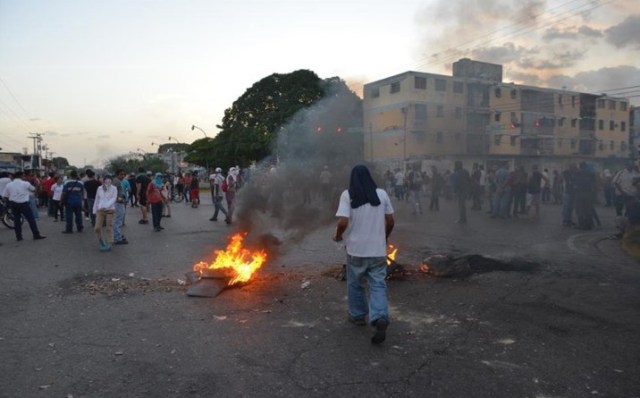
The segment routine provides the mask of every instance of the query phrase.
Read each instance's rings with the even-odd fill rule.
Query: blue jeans
[[[369,314],[369,323],[373,324],[379,319],[384,319],[389,320],[388,310],[386,278],[387,266],[385,257],[358,257],[347,255],[347,273],[348,301],[349,315],[355,319],[362,319]],[[367,299],[364,286],[365,277],[369,286],[369,304],[367,304]]]
[[[65,207],[66,227],[66,232],[72,232],[73,228],[74,215],[75,217],[75,221],[76,227],[79,232],[83,230],[83,221],[82,206],[81,204],[75,205],[68,205],[68,203]]]
[[[93,207],[95,202],[95,198],[87,198],[87,207],[89,212],[89,216],[92,227],[95,227],[96,223],[96,214],[93,213]]]
[[[115,213],[113,223],[113,236],[115,242],[120,241],[124,239],[122,232],[122,227],[124,222],[125,208],[125,203],[115,203]]]
[[[31,209],[31,211],[35,220],[39,220],[39,214],[37,202],[35,195],[29,195],[29,205]]]
[[[214,196],[214,203],[215,209],[214,213],[212,217],[213,219],[217,219],[219,212],[222,212],[228,219],[228,214],[222,203],[222,196]]]

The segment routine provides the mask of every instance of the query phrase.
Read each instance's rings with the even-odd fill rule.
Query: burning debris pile
[[[187,291],[187,295],[198,297],[215,297],[227,288],[233,286],[240,286],[248,282],[256,271],[265,264],[267,257],[266,251],[262,249],[251,249],[242,244],[247,233],[237,233],[231,237],[225,250],[215,250],[215,258],[212,263],[200,262],[194,265],[193,271],[186,274],[188,280],[191,285]]]
[[[497,271],[518,271],[523,272],[535,270],[536,265],[532,263],[520,260],[514,259],[507,262],[491,258],[476,254],[466,255],[456,257],[449,255],[436,254],[438,255],[431,255],[424,259],[420,267],[420,271],[438,277],[466,277],[474,273],[483,273]]]

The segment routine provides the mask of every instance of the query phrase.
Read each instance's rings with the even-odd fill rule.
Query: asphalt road
[[[162,221],[166,229],[156,234],[149,226],[138,225],[138,209],[129,209],[125,231],[130,243],[102,254],[90,229],[81,234],[61,235],[62,226],[41,214],[40,226],[47,240],[15,242],[13,232],[0,225],[0,397],[323,397],[327,396],[420,397],[640,397],[640,265],[621,250],[619,241],[606,239],[614,233],[611,209],[599,209],[604,228],[586,232],[560,227],[559,206],[544,206],[542,221],[488,219],[484,212],[470,212],[468,225],[454,224],[453,204],[443,203],[441,212],[413,216],[404,204],[396,203],[396,229],[392,237],[399,249],[398,260],[410,273],[403,279],[388,282],[392,321],[383,346],[370,345],[371,329],[346,323],[346,286],[334,278],[345,256],[330,240],[332,227],[323,227],[293,244],[283,243],[284,254],[268,263],[248,285],[224,291],[216,298],[189,298],[178,281],[198,261],[211,258],[214,249],[223,247],[233,227],[208,221],[213,208],[205,194],[204,204],[196,210],[182,204],[173,205],[173,217]],[[482,269],[464,277],[438,278],[417,271],[422,258],[430,254],[480,254],[512,264],[514,269]]]

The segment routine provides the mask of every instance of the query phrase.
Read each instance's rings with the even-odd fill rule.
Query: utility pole
[[[30,133],[28,138],[33,140],[33,153],[31,161],[31,165],[33,168],[40,169],[41,167],[42,134],[40,133]],[[37,162],[35,165],[33,160],[34,160],[33,156],[37,156]]]

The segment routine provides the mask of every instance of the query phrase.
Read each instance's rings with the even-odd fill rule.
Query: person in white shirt
[[[394,227],[393,210],[388,194],[383,189],[378,189],[365,165],[356,165],[351,172],[349,189],[342,193],[336,215],[338,219],[334,241],[341,242],[345,233],[347,256],[347,276],[349,320],[358,325],[365,325],[367,315],[370,323],[376,330],[371,340],[372,344],[381,344],[385,339],[389,321],[386,280],[387,266],[386,262],[387,252],[387,239]],[[369,305],[365,293],[364,282],[366,278],[369,288]]]
[[[57,222],[58,220],[58,213],[59,213],[61,221],[64,221],[64,209],[60,202],[62,197],[64,186],[62,177],[58,176],[54,177],[55,183],[51,186],[52,194],[51,198],[54,216],[54,221]]]
[[[23,241],[22,228],[22,216],[26,219],[30,227],[34,241],[47,238],[40,234],[37,223],[30,206],[30,195],[35,191],[35,187],[23,179],[23,172],[16,172],[14,175],[14,180],[7,184],[2,195],[8,199],[10,207],[14,215],[14,230],[17,241]]]
[[[109,251],[113,242],[113,233],[112,229],[115,212],[115,206],[118,194],[116,187],[112,185],[112,178],[110,175],[106,175],[103,179],[102,185],[97,189],[92,211],[96,216],[95,230],[99,240],[101,251]],[[106,235],[103,231],[103,226],[106,220]]]

